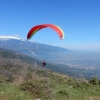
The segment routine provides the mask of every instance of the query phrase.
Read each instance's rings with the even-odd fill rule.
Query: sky
[[[65,36],[66,37],[62,40],[61,41],[57,33],[53,30],[49,28],[46,28],[39,31],[31,38],[31,40],[37,42],[51,45],[56,46],[65,47],[63,48],[78,50],[100,50],[100,0],[0,0],[0,36],[13,36],[18,37],[23,39],[27,39],[27,34],[32,27],[39,24],[43,24],[47,23],[54,24],[62,28],[64,32]]]

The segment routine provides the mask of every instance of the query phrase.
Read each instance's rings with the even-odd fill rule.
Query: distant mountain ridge
[[[29,41],[22,39],[14,37],[0,37],[0,47],[3,48],[16,51],[29,56],[39,58],[37,59],[42,59],[50,61],[54,60],[54,58],[59,58],[63,56],[61,55],[63,55],[69,51],[70,50],[64,49],[66,48],[57,47],[49,45],[39,43],[35,42]]]

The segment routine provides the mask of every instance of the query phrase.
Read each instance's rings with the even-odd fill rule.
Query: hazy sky
[[[35,25],[41,24],[44,23],[49,23],[57,25],[61,27],[65,33],[65,37],[64,40],[60,40],[60,39],[55,31],[49,28],[46,28],[36,33],[31,39],[31,40],[42,43],[49,44],[51,45],[64,47],[68,49],[74,49],[95,50],[100,50],[100,0],[0,0],[0,35],[15,36],[25,39],[26,39],[28,31]]]

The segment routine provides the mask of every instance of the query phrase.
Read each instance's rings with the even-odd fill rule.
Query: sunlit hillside
[[[96,78],[94,78],[89,81],[88,81],[85,79],[80,79],[74,78],[64,74],[60,74],[55,72],[51,70],[49,70],[40,66],[36,66],[36,65],[29,62],[31,59],[30,57],[16,53],[16,52],[9,51],[2,49],[0,51],[1,52],[3,53],[0,53],[0,100],[100,100],[100,81]]]

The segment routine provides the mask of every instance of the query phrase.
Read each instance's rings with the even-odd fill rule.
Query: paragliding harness
[[[46,66],[46,64],[43,60],[42,63],[42,67]]]

